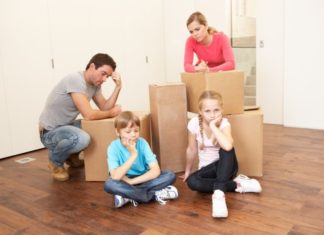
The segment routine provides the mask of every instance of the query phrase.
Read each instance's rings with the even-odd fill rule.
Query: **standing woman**
[[[187,27],[191,35],[187,40],[186,43],[184,59],[184,68],[186,72],[203,72],[214,71],[212,72],[231,70],[235,69],[235,64],[234,55],[228,37],[224,33],[220,32],[213,28],[208,26],[207,20],[203,14],[199,12],[195,12],[191,14],[187,21]],[[193,65],[193,59],[195,53],[198,58],[198,62]]]

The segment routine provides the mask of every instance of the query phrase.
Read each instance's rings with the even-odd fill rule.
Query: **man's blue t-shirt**
[[[156,157],[153,153],[149,145],[146,140],[140,137],[136,143],[136,148],[138,152],[138,156],[137,158],[129,170],[126,175],[129,177],[137,176],[141,175],[145,173],[149,170],[149,164],[157,162]],[[107,150],[108,164],[109,171],[113,170],[119,167],[125,163],[129,159],[130,153],[126,147],[121,143],[120,139],[115,139],[109,146]]]

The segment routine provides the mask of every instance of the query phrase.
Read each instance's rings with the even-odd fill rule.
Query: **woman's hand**
[[[209,71],[208,62],[205,62],[203,59],[199,64],[195,66],[195,70],[199,72],[207,72]]]

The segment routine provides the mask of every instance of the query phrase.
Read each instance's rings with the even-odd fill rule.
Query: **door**
[[[9,155],[13,155],[41,148],[43,147],[39,139],[38,126],[38,118],[52,83],[52,76],[47,11],[47,5],[46,1],[41,0],[19,1],[20,0],[0,1],[0,13],[1,19],[0,23],[1,41],[0,45],[1,57],[2,80],[3,84],[0,84],[0,89],[4,90],[3,94],[5,98],[1,105],[7,105],[7,115],[10,125],[4,129],[5,133],[6,141],[11,143],[12,148]]]

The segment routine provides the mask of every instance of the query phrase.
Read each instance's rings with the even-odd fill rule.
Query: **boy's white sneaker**
[[[178,197],[178,190],[173,186],[171,185],[167,186],[167,187],[155,192],[155,200],[161,204],[163,205],[167,203],[166,202],[165,200],[174,199]]]
[[[224,192],[220,190],[215,190],[212,196],[212,216],[215,218],[224,218],[228,217],[228,211],[226,203],[225,196]]]
[[[237,187],[235,190],[236,192],[243,193],[252,192],[256,193],[260,193],[262,190],[260,183],[255,179],[252,179],[244,175],[240,174],[234,180],[236,183],[237,181]]]
[[[114,195],[114,203],[116,208],[117,208],[121,207],[130,202],[132,203],[132,205],[136,207],[138,204],[137,202],[131,199],[125,198],[121,197],[123,196],[118,195]]]

